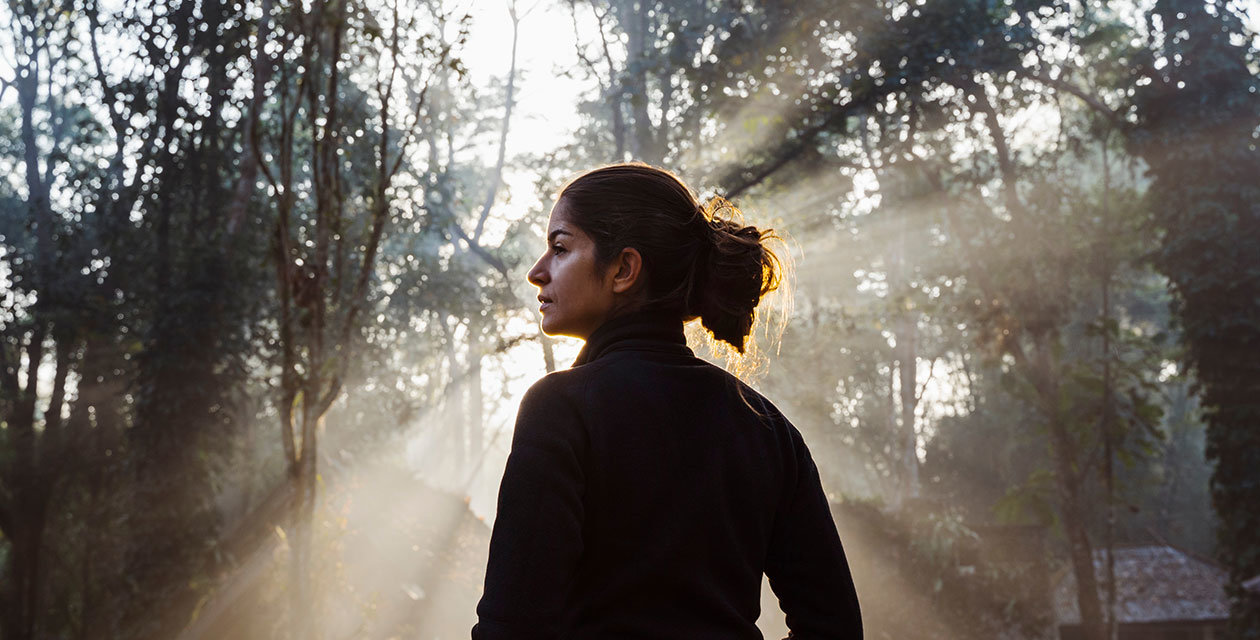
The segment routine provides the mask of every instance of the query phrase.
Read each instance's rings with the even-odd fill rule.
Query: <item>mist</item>
[[[731,370],[777,404],[804,436],[818,467],[857,587],[867,638],[1260,638],[1260,432],[1256,431],[1260,302],[1260,9],[1253,1],[1007,2],[951,0],[761,3],[619,1],[290,3],[285,1],[31,2],[0,7],[0,418],[0,638],[466,638],[476,618],[498,493],[520,398],[535,380],[571,365],[582,343],[544,335],[528,270],[545,247],[546,220],[558,189],[588,168],[636,160],[677,172],[703,199],[728,197],[751,225],[776,229],[790,279],[759,308],[754,347],[742,358],[718,346],[697,322],[686,327],[695,354]],[[761,628],[767,638],[789,634],[773,592],[763,584]]]

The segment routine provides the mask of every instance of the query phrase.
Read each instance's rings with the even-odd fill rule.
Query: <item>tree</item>
[[[138,635],[171,633],[195,603],[195,576],[206,569],[215,520],[208,509],[214,451],[205,434],[226,425],[239,374],[240,330],[249,308],[231,295],[249,296],[249,287],[232,287],[208,209],[197,205],[217,199],[227,163],[221,158],[234,133],[223,126],[230,93],[225,70],[243,36],[241,29],[215,29],[233,20],[222,3],[204,3],[195,22],[191,2],[141,17],[122,7],[114,14],[89,1],[60,12],[43,3],[16,4],[12,35],[34,47],[20,46],[19,110],[24,113],[21,162],[26,170],[26,204],[16,218],[4,211],[5,251],[17,266],[3,342],[5,393],[25,397],[6,422],[18,427],[33,419],[30,437],[4,443],[6,454],[19,453],[8,471],[19,515],[4,584],[12,596],[3,619],[7,636],[87,634],[94,628]],[[211,62],[203,68],[207,91],[191,96],[183,86],[198,58]],[[111,526],[121,536],[101,550],[95,529],[128,513],[135,515]],[[138,54],[129,69],[115,63],[109,50],[134,46]],[[172,602],[155,615],[149,606],[156,594]],[[39,382],[48,366],[55,372],[52,385]],[[172,57],[164,49],[163,31],[179,55]],[[9,355],[26,349],[25,364]]]
[[[1219,554],[1229,570],[1232,638],[1260,639],[1260,597],[1241,588],[1241,583],[1260,573],[1260,467],[1257,463],[1258,437],[1260,367],[1253,355],[1260,344],[1260,188],[1260,150],[1256,141],[1260,122],[1260,87],[1251,35],[1230,6],[1175,0],[1160,0],[1148,16],[1149,42],[1154,58],[1135,97],[1139,121],[1133,140],[1134,149],[1146,161],[1152,182],[1147,198],[1164,236],[1152,259],[1169,279],[1189,370],[1194,371],[1208,428],[1207,453],[1216,465],[1212,478],[1212,500],[1220,517]]]
[[[3,636],[20,639],[35,638],[42,588],[44,545],[51,495],[63,465],[63,411],[66,400],[66,381],[71,367],[76,329],[66,306],[69,284],[61,274],[61,254],[57,246],[63,232],[54,214],[51,193],[56,169],[61,164],[52,153],[42,152],[41,136],[53,151],[63,152],[68,125],[66,105],[48,92],[48,101],[41,104],[41,90],[50,87],[53,74],[65,68],[58,48],[64,36],[64,19],[46,6],[26,3],[14,7],[14,43],[17,52],[16,85],[19,109],[25,200],[21,205],[25,228],[33,230],[34,238],[19,236],[5,249],[5,259],[17,267],[5,275],[15,295],[4,295],[4,342],[0,344],[0,417],[6,454],[0,467],[0,531],[10,546],[0,596],[3,613],[0,623]],[[54,373],[51,390],[40,388],[46,350],[52,345]]]
[[[1057,515],[1067,539],[1087,638],[1102,638],[1104,621],[1093,560],[1089,493],[1098,422],[1083,419],[1100,399],[1083,385],[1080,357],[1064,351],[1081,337],[1071,329],[1083,282],[1075,266],[1081,257],[1075,218],[1090,210],[1079,205],[1089,190],[1064,187],[1087,182],[1056,162],[1055,149],[1019,149],[1009,128],[1009,117],[1041,106],[1050,108],[1047,81],[1022,82],[1030,66],[1057,59],[1055,51],[1041,43],[1061,36],[1062,12],[1035,2],[993,7],[986,3],[932,3],[859,12],[856,26],[842,30],[821,22],[842,44],[829,79],[805,98],[811,108],[780,111],[791,115],[787,142],[771,146],[723,180],[729,190],[738,193],[795,163],[836,148],[842,163],[855,138],[868,133],[867,114],[879,114],[905,144],[883,143],[878,147],[888,159],[880,164],[924,181],[945,203],[920,200],[918,206],[938,210],[938,232],[948,238],[958,256],[956,288],[975,300],[968,322],[978,346],[1010,378],[1015,389],[1036,411],[1036,424],[1044,428]],[[1133,395],[1132,427],[1139,430],[1151,422],[1143,392]],[[913,374],[913,353],[898,354],[904,372]],[[904,327],[898,336],[899,347],[914,335]],[[958,137],[982,152],[959,150]],[[1079,146],[1082,140],[1070,133],[1064,143]],[[1130,381],[1141,391],[1141,374]],[[906,395],[914,385],[902,383]],[[1045,179],[1056,174],[1059,184]]]
[[[368,297],[382,239],[394,211],[394,186],[415,139],[433,70],[450,64],[451,47],[420,22],[433,8],[393,2],[381,15],[340,2],[286,7],[281,28],[274,33],[282,51],[271,107],[277,128],[268,144],[255,144],[276,212],[271,254],[278,302],[276,347],[279,351],[279,386],[275,400],[293,499],[290,533],[290,627],[297,637],[316,637],[318,630],[310,609],[318,609],[310,561],[313,514],[317,505],[319,436],[325,414],[341,394],[370,301]],[[348,69],[349,60],[373,61]],[[372,123],[367,133],[357,130],[363,123]]]

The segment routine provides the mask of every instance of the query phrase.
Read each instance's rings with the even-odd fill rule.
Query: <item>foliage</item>
[[[1256,638],[1258,603],[1237,586],[1260,571],[1255,388],[1260,295],[1257,44],[1229,3],[1161,0],[1151,3],[950,0],[760,3],[575,0],[552,7],[578,39],[568,74],[589,82],[571,140],[509,156],[516,91],[531,77],[505,49],[501,78],[476,86],[457,57],[470,24],[442,2],[14,2],[0,10],[13,63],[0,77],[0,299],[0,636],[9,637],[167,637],[231,598],[253,599],[252,633],[293,638],[324,618],[366,634],[407,633],[412,622],[372,618],[412,606],[358,592],[346,542],[373,538],[346,521],[412,478],[391,465],[379,492],[360,489],[376,460],[404,466],[415,447],[425,473],[459,495],[493,463],[517,347],[537,341],[550,371],[557,365],[520,281],[540,242],[546,203],[565,178],[594,164],[633,158],[666,165],[706,191],[736,197],[752,221],[785,231],[799,267],[795,315],[759,383],[806,435],[830,496],[872,500],[837,510],[880,534],[863,543],[906,587],[870,609],[890,624],[895,597],[938,609],[923,635],[987,636],[1045,622],[1013,603],[1017,580],[973,563],[991,522],[1047,527],[1055,560],[1092,574],[1093,547],[1166,539],[1218,557],[1231,571],[1237,638]],[[536,193],[512,192],[504,173],[532,174]],[[309,542],[307,574],[285,569]],[[320,615],[296,619],[295,593]],[[381,529],[419,525],[408,511]],[[329,613],[341,600],[355,602],[355,615]],[[510,4],[514,30],[534,27]],[[463,515],[460,498],[434,500]]]
[[[1247,45],[1248,31],[1231,8],[1176,0],[1162,0],[1151,10],[1149,38],[1155,60],[1144,76],[1145,83],[1135,97],[1141,127],[1132,144],[1150,167],[1149,208],[1165,234],[1151,259],[1169,279],[1185,350],[1185,359],[1196,378],[1208,427],[1207,456],[1216,463],[1212,479],[1212,499],[1220,519],[1220,556],[1230,571],[1230,594],[1233,600],[1232,633],[1235,638],[1260,638],[1260,596],[1242,590],[1241,583],[1260,573],[1260,544],[1255,533],[1260,525],[1260,466],[1256,465],[1258,404],[1255,391],[1260,369],[1252,355],[1260,341],[1260,221],[1260,149],[1256,148],[1260,125],[1260,100],[1256,51]]]
[[[1000,503],[1013,516],[1024,494],[1049,507],[1067,540],[1078,579],[1089,635],[1102,637],[1104,617],[1095,592],[1091,548],[1113,536],[1114,462],[1127,469],[1148,467],[1162,445],[1159,371],[1171,353],[1157,337],[1168,333],[1167,321],[1143,311],[1163,304],[1157,296],[1128,297],[1152,279],[1142,255],[1157,240],[1148,230],[1167,226],[1143,203],[1145,168],[1158,180],[1159,165],[1123,144],[1149,136],[1142,89],[1173,54],[1160,49],[1186,40],[1174,31],[1159,39],[1151,20],[1172,24],[1173,10],[1161,3],[1147,13],[1092,3],[803,3],[790,23],[770,4],[749,15],[642,44],[643,29],[668,22],[670,11],[656,7],[652,19],[629,18],[613,2],[602,15],[627,37],[626,61],[645,60],[669,50],[706,46],[695,34],[719,33],[713,56],[681,57],[680,78],[704,78],[702,96],[680,101],[666,89],[644,92],[664,114],[675,104],[691,105],[717,120],[699,136],[709,149],[731,147],[732,166],[707,174],[731,195],[755,189],[756,201],[787,210],[789,225],[824,232],[810,247],[832,259],[829,273],[808,286],[799,347],[788,347],[803,372],[766,383],[788,398],[828,451],[851,451],[832,460],[843,472],[833,485],[871,495],[872,479],[914,489],[917,444],[930,437],[919,424],[918,362],[944,360],[963,370],[972,402],[968,415],[945,417],[936,427],[978,423],[979,403],[1011,398],[992,431],[1018,455],[1018,472],[987,476],[1011,491]],[[1203,33],[1246,44],[1228,9],[1218,7]],[[688,142],[681,141],[638,157],[695,166]],[[1251,164],[1243,162],[1212,178],[1228,191],[1250,183]],[[1230,135],[1235,145],[1253,147],[1254,124],[1245,118]],[[1040,138],[1031,138],[1013,122],[1047,121]],[[1196,127],[1222,116],[1172,110]],[[1201,183],[1178,190],[1178,198],[1201,200]],[[765,47],[781,34],[805,46]],[[635,81],[636,67],[628,61],[618,82]],[[850,232],[857,242],[833,241],[835,231]],[[746,25],[757,25],[746,39],[730,37]],[[1215,149],[1216,136],[1200,135],[1205,147]],[[823,381],[810,389],[801,383],[814,375]],[[1039,491],[1019,490],[1031,477]],[[923,350],[933,335],[947,340]],[[626,115],[614,111],[613,132]]]

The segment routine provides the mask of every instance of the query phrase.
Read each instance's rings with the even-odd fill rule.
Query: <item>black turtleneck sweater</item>
[[[862,629],[855,590],[816,467],[799,433],[771,403],[725,371],[694,356],[685,343],[681,322],[649,312],[616,317],[594,331],[571,369],[549,374],[531,387],[521,404],[499,497],[478,624],[471,630],[474,640],[575,639],[759,639],[760,584],[763,571],[780,602],[793,638],[861,639]]]

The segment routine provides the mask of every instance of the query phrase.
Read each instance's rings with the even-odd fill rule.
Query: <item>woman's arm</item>
[[[847,562],[814,461],[798,432],[789,425],[796,460],[797,478],[775,523],[765,572],[785,614],[791,639],[861,640],[863,636],[859,605]]]
[[[528,391],[519,409],[513,440],[501,486],[491,541],[483,596],[477,608],[479,621],[472,629],[473,640],[557,638],[564,606],[583,547],[582,537],[584,477],[582,460],[585,456],[586,436],[576,410],[546,377]]]

